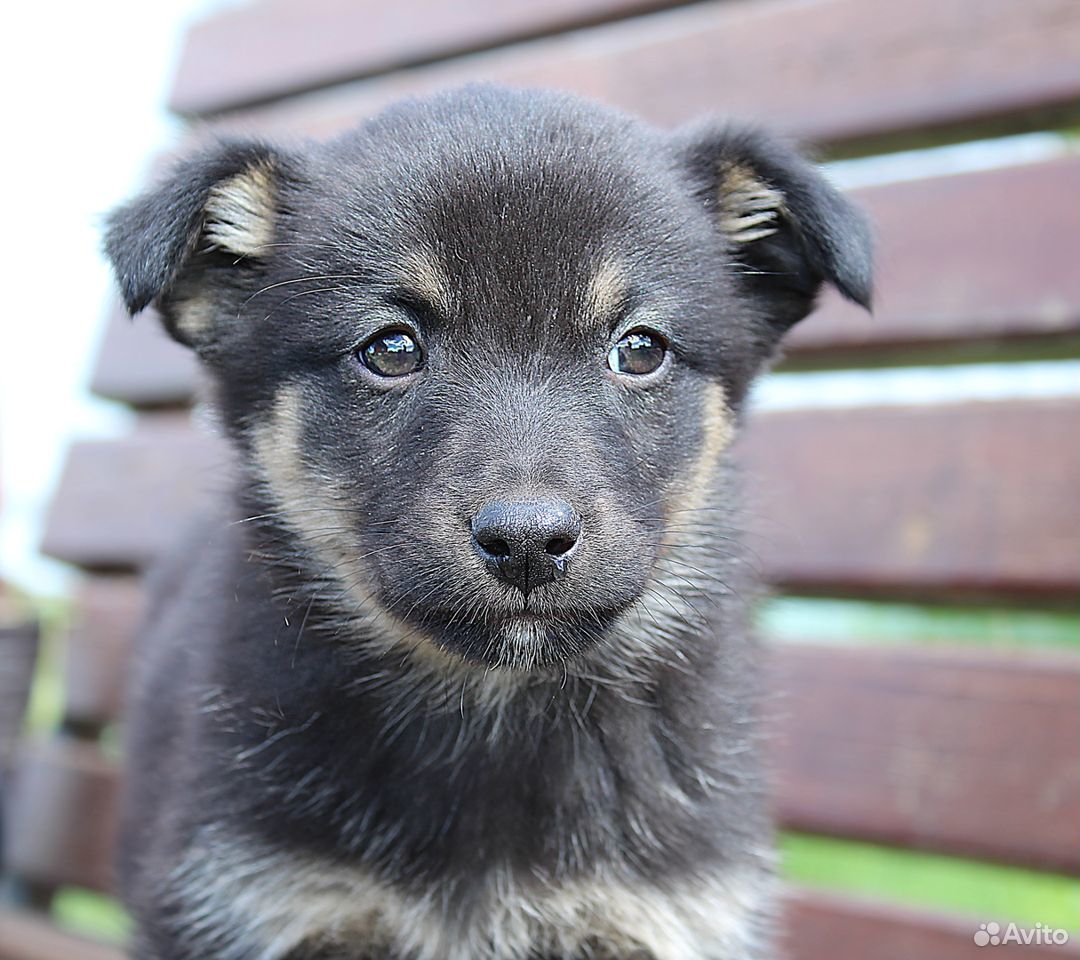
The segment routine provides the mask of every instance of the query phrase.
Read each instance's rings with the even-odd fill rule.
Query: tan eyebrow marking
[[[625,307],[630,295],[630,282],[628,274],[623,264],[615,258],[607,258],[601,262],[594,272],[585,291],[585,315],[580,318],[584,324],[604,326],[609,325]]]
[[[400,262],[399,281],[403,289],[412,297],[435,308],[440,315],[447,316],[451,311],[453,295],[449,278],[433,253],[429,250],[421,248],[411,252]]]
[[[212,246],[241,256],[258,257],[265,255],[274,238],[277,209],[277,192],[273,172],[269,164],[263,163],[254,166],[212,188],[206,203],[204,233],[206,241]]]

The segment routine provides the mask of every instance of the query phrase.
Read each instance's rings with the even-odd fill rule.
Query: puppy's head
[[[664,555],[708,502],[714,474],[749,384],[789,327],[808,313],[823,281],[864,305],[870,297],[869,241],[862,219],[795,152],[755,131],[708,128],[668,136],[606,110],[561,96],[476,88],[399,106],[330,144],[290,151],[259,143],[224,143],[182,164],[166,182],[113,215],[106,243],[131,312],[155,303],[173,337],[194,348],[215,377],[223,415],[250,472],[252,505],[264,515],[284,556],[376,633],[468,662],[521,667],[556,663],[582,654],[646,592]]]

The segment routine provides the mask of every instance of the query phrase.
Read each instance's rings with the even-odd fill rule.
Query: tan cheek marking
[[[710,383],[706,386],[702,409],[702,437],[698,454],[685,477],[668,499],[666,514],[668,521],[676,525],[679,532],[677,538],[681,546],[687,546],[693,538],[695,513],[708,505],[722,455],[734,439],[735,431],[733,416],[727,405],[724,388],[718,383]],[[672,546],[666,535],[662,540],[659,556],[666,555]]]
[[[302,425],[302,391],[298,384],[290,384],[283,388],[276,399],[270,417],[256,426],[253,432],[255,458],[262,475],[279,506],[288,516],[291,523],[299,521],[298,532],[304,533],[302,515],[297,508],[305,502],[307,480],[302,467],[301,443]]]
[[[265,255],[267,247],[273,242],[276,213],[277,192],[272,170],[265,164],[254,167],[215,186],[208,197],[205,212],[204,237],[210,245],[238,255],[255,257]]]
[[[177,327],[193,343],[203,339],[213,326],[216,312],[214,304],[211,298],[201,293],[196,293],[190,296],[182,296],[173,303]]]
[[[315,474],[305,463],[302,446],[305,401],[300,384],[289,384],[279,393],[269,417],[253,429],[253,454],[260,479],[267,485],[275,505],[282,513],[287,526],[295,532],[316,558],[339,581],[347,584],[349,593],[387,645],[407,649],[412,659],[442,673],[461,668],[462,661],[444,650],[419,631],[394,617],[378,600],[372,587],[373,574],[357,555],[355,546],[338,541],[333,532],[335,525],[341,522],[340,509],[347,496],[335,488],[332,478]]]
[[[703,504],[706,500],[722,455],[734,438],[735,430],[732,414],[727,405],[725,391],[719,383],[709,383],[706,388],[702,409],[703,436],[699,453],[689,474],[683,498],[686,502],[682,509],[692,509]]]
[[[585,296],[586,315],[579,319],[589,326],[608,324],[621,308],[628,293],[629,282],[623,265],[615,259],[608,259],[601,263],[591,278]]]
[[[334,536],[335,524],[341,524],[340,509],[345,496],[337,491],[331,478],[314,474],[312,468],[305,463],[302,445],[304,402],[302,387],[296,383],[283,388],[276,399],[270,416],[253,429],[253,451],[259,477],[267,486],[275,507],[280,511],[286,524],[321,563],[337,580],[347,579],[358,600],[366,606],[376,604],[368,585],[372,578],[352,552]]]

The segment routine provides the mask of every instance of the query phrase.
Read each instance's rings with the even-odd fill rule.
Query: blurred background
[[[1079,957],[1080,863],[1080,431],[1080,206],[1078,142],[1080,7],[1071,0],[696,0],[457,0],[254,0],[105,1],[90,5],[19,6],[4,37],[7,127],[20,136],[5,152],[9,319],[0,326],[0,752],[6,834],[0,904],[0,960],[113,956],[71,934],[118,942],[127,922],[108,894],[123,668],[139,603],[138,576],[220,476],[223,453],[209,430],[190,425],[197,378],[190,356],[164,339],[152,317],[122,319],[98,245],[102,214],[141,185],[155,166],[201,136],[220,131],[327,136],[397,98],[479,79],[574,90],[671,127],[708,113],[753,119],[814,145],[831,178],[869,208],[880,238],[880,285],[873,319],[831,297],[794,334],[786,359],[760,385],[740,455],[752,497],[758,565],[774,589],[757,616],[775,655],[777,804],[785,875],[790,881],[788,949],[794,957],[969,957],[981,924],[1014,922],[1072,932],[1072,946],[1021,949]]]

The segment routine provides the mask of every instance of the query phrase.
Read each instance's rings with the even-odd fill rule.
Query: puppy
[[[224,142],[182,163],[166,181],[112,215],[105,244],[130,311],[155,304],[170,334],[196,351],[216,387],[216,405],[239,462],[237,486],[159,576],[134,681],[121,875],[140,960],[743,960],[768,956],[773,880],[755,709],[761,673],[744,606],[753,585],[738,551],[739,523],[726,456],[751,381],[827,281],[861,305],[870,302],[870,245],[862,218],[791,149],[754,130],[711,126],[670,134],[565,95],[478,87],[396,106],[330,143],[289,149],[260,142]]]

